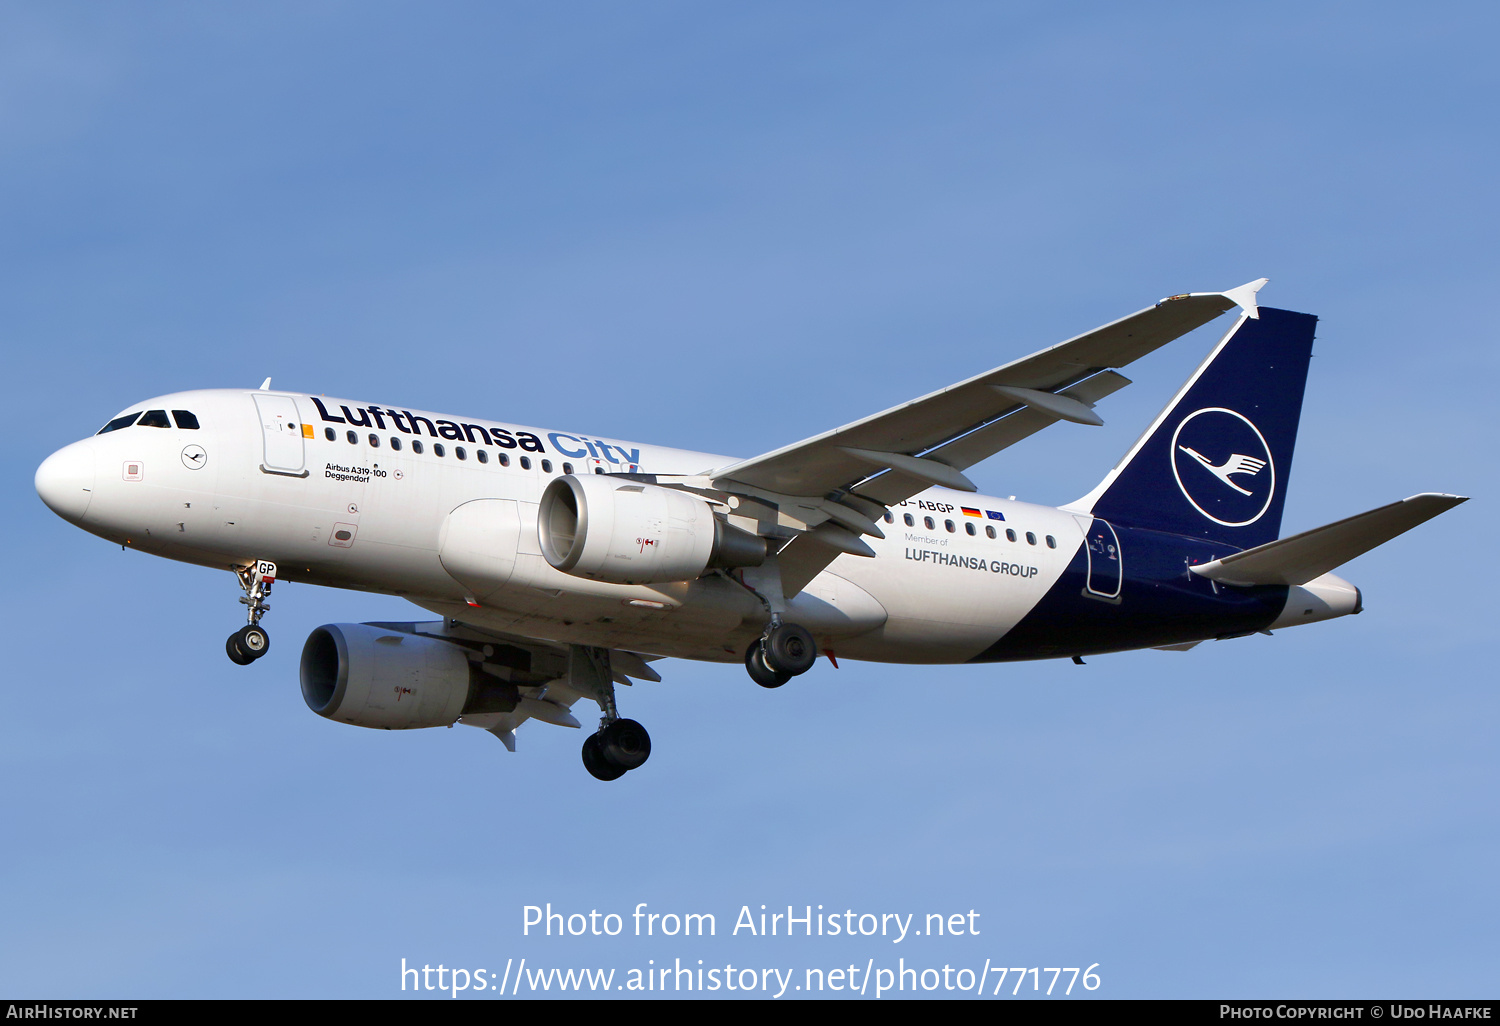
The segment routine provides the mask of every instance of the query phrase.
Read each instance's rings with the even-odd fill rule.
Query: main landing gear
[[[248,624],[231,635],[226,642],[226,654],[236,664],[247,665],[264,655],[269,650],[269,637],[265,629],[259,626],[259,620],[270,608],[264,600],[270,593],[275,580],[276,564],[265,560],[257,560],[252,566],[235,569],[245,594],[239,601],[248,607]]]
[[[573,689],[594,699],[599,705],[602,715],[598,731],[585,739],[582,748],[582,760],[587,771],[598,780],[613,781],[644,764],[651,753],[651,739],[641,723],[619,717],[615,700],[614,683],[616,676],[611,666],[610,649],[572,644],[569,649],[568,682]]]
[[[599,731],[586,739],[582,747],[582,757],[585,767],[595,778],[606,781],[617,779],[625,773],[642,765],[649,757],[651,746],[649,735],[643,726],[634,720],[618,718],[611,721],[603,721]]]
[[[772,620],[766,632],[748,648],[745,657],[747,671],[755,682],[765,688],[779,688],[792,678],[809,670],[815,662],[817,651],[813,636],[804,628],[795,624],[782,623],[777,615]]]

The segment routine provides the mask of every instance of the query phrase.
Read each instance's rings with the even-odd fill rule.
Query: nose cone
[[[95,456],[92,445],[87,441],[80,441],[67,446],[48,457],[39,467],[35,475],[35,486],[39,496],[50,509],[65,520],[76,523],[81,521],[89,506],[95,484]]]

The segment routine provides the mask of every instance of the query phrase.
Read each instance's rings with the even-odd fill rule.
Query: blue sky
[[[1496,468],[1494,10],[1490,5],[860,4],[9,4],[0,9],[0,324],[12,445],[4,447],[6,680],[0,701],[1,993],[20,996],[400,996],[399,961],[501,971],[506,961],[629,968],[673,959],[801,969],[849,964],[1099,966],[1102,996],[1494,996],[1497,944],[1495,601],[1485,523]],[[582,773],[576,732],[527,726],[514,756],[481,731],[371,732],[322,721],[303,706],[295,678],[301,639],[321,622],[424,618],[397,600],[297,586],[276,592],[270,655],[247,671],[224,659],[223,638],[243,617],[229,576],[120,551],[57,520],[35,497],[30,478],[41,459],[139,398],[187,388],[278,385],[738,455],[768,450],[949,383],[1183,291],[1223,289],[1265,275],[1263,302],[1321,316],[1284,527],[1296,531],[1427,489],[1475,499],[1345,569],[1367,596],[1364,615],[1267,637],[1061,663],[968,667],[823,666],[778,692],[761,691],[738,668],[674,662],[623,697],[656,742],[649,767],[607,787]],[[1059,425],[975,469],[983,490],[1058,504],[1088,491],[1203,356],[1218,324],[1133,365],[1135,385],[1101,404],[1104,429]],[[981,936],[904,941],[724,937],[742,904],[906,913],[980,911]],[[710,941],[522,937],[523,905],[714,912],[721,935]]]

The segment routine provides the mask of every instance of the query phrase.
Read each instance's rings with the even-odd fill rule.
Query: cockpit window
[[[163,428],[170,428],[171,424],[167,417],[166,410],[148,410],[140,419],[136,426]]]
[[[109,422],[95,434],[102,434],[118,430],[132,425],[140,415],[140,411],[135,411],[114,419]]]
[[[178,428],[183,429],[196,430],[200,428],[199,421],[192,412],[183,410],[172,410],[172,414]]]

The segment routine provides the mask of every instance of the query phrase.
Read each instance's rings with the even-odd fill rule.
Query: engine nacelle
[[[460,647],[440,640],[366,624],[327,624],[314,630],[305,644],[300,665],[301,689],[308,708],[324,717],[346,723],[378,729],[405,729],[452,725],[462,713],[511,711],[520,699],[515,687],[478,669]]]
[[[727,568],[761,565],[766,557],[766,540],[734,527],[715,517],[708,502],[686,492],[604,475],[566,476],[554,480],[543,493],[538,514],[539,543],[546,560],[556,569],[580,577],[618,584],[648,584],[694,580],[712,566]]]

